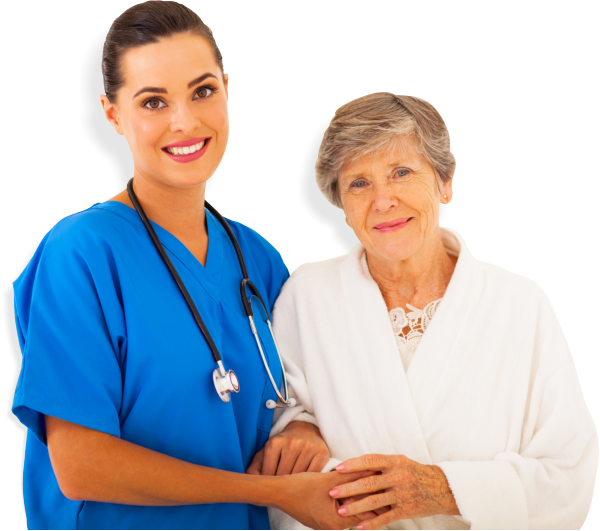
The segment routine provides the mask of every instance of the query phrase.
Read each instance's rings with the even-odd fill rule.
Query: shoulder
[[[256,255],[259,257],[265,255],[277,260],[283,261],[280,254],[274,246],[265,238],[257,232],[249,227],[239,222],[225,218],[238,240],[245,243],[249,248],[253,256]],[[215,218],[215,222],[218,223],[218,222]]]
[[[329,291],[337,286],[341,280],[340,270],[343,263],[347,259],[348,255],[345,255],[317,262],[312,262],[306,263],[298,267],[293,273],[282,289],[281,298],[286,299],[302,297],[311,299],[315,295],[321,298]]]
[[[117,231],[122,234],[123,225],[134,227],[134,225],[115,212],[104,208],[100,204],[96,204],[83,211],[68,216],[59,221],[48,233],[45,239],[45,244],[58,248],[78,248],[82,250],[91,247],[91,243],[97,243],[98,239],[108,239]]]
[[[539,301],[547,298],[541,287],[534,281],[526,277],[507,270],[499,266],[484,262],[478,261],[482,273],[484,285],[484,289],[494,290],[498,296],[509,297],[515,302],[522,301]]]
[[[86,210],[67,216],[54,225],[41,241],[25,269],[15,283],[15,287],[24,283],[27,279],[33,280],[41,269],[54,276],[62,272],[88,271],[95,264],[106,262],[106,258],[112,256],[111,235],[124,221],[112,212],[98,208],[94,205]],[[123,233],[122,228],[115,233]]]
[[[227,222],[239,243],[247,266],[250,273],[251,269],[251,263],[255,265],[256,271],[260,276],[266,289],[270,308],[272,309],[283,285],[289,277],[289,272],[280,254],[274,246],[266,239],[254,230],[243,224],[226,218]],[[213,222],[218,223],[218,221],[213,216]]]

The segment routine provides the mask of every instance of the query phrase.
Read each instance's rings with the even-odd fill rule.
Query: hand
[[[280,490],[284,500],[277,506],[282,510],[306,526],[315,529],[344,529],[358,524],[362,520],[357,516],[342,516],[338,513],[339,503],[328,494],[333,487],[347,481],[354,481],[372,474],[372,472],[365,472],[342,474],[334,472],[326,473],[306,473],[289,475],[281,479],[282,483]],[[377,516],[373,513],[369,513],[372,518]]]
[[[377,529],[401,519],[421,518],[437,514],[460,515],[459,511],[443,471],[435,465],[423,465],[404,456],[390,456],[370,454],[354,459],[347,460],[336,468],[344,474],[362,471],[377,471],[381,473],[338,486],[331,491],[330,495],[336,499],[344,499],[365,494],[371,494],[359,500],[343,504],[338,511],[342,515],[357,515],[389,506],[391,510],[374,518],[363,520],[357,529]]]
[[[304,472],[320,472],[330,458],[329,450],[322,438],[318,428],[310,423],[296,421],[289,424],[282,433],[270,439],[260,451],[256,453],[246,473],[257,475],[279,476]]]

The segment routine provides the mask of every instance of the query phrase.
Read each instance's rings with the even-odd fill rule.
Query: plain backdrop
[[[449,24],[450,13],[439,12],[444,31],[422,22],[433,14],[429,8],[415,18],[400,8],[339,10],[329,13],[300,4],[281,5],[188,3],[213,30],[229,76],[230,141],[221,165],[208,183],[206,197],[223,215],[254,228],[278,249],[291,273],[302,263],[349,253],[357,242],[342,213],[325,200],[315,184],[314,165],[320,140],[336,109],[350,100],[378,90],[418,96],[432,103],[447,123],[457,164],[452,203],[441,207],[441,225],[459,230],[475,257],[536,280],[550,296],[570,345],[589,407],[593,351],[585,338],[596,325],[581,327],[596,315],[589,307],[595,279],[594,249],[598,242],[593,223],[596,201],[593,133],[592,106],[586,102],[586,91],[591,82],[590,68],[585,68],[587,50],[538,28],[521,15],[502,24],[502,12],[493,14],[499,26]],[[12,215],[4,241],[9,257],[9,282],[18,277],[44,235],[64,216],[78,212],[123,190],[134,169],[127,143],[105,119],[98,95],[104,92],[100,64],[103,41],[112,20],[133,3],[117,2],[109,4],[41,4],[27,8],[27,24],[7,46],[5,71],[9,79],[4,99],[4,133],[14,142],[5,154],[5,180],[12,184],[5,198],[5,211]],[[9,411],[22,360],[14,324],[7,340],[10,371],[6,409],[13,432],[11,457],[15,515],[23,515],[21,490],[25,429]],[[33,47],[33,53],[17,54],[24,41]],[[564,52],[570,46],[578,49],[575,55]]]

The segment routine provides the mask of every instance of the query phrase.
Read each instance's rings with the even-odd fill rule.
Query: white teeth
[[[191,154],[201,149],[205,145],[205,140],[199,143],[191,146],[181,147],[174,147],[166,148],[167,152],[173,155],[180,155]]]

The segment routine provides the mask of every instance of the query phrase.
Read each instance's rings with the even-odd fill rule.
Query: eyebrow
[[[138,95],[146,92],[166,94],[168,93],[165,88],[155,87],[144,87],[137,92],[133,97],[134,100]],[[187,87],[190,88],[200,83],[206,79],[210,77],[217,79],[217,77],[211,73],[205,73],[192,81],[188,83]]]
[[[387,169],[391,169],[397,166],[405,166],[409,165],[408,161],[400,161],[396,162],[392,162],[392,163],[387,165]],[[356,179],[360,177],[364,177],[364,173],[357,173],[355,174],[344,178],[344,180],[350,181]],[[414,164],[410,164],[411,166]]]

